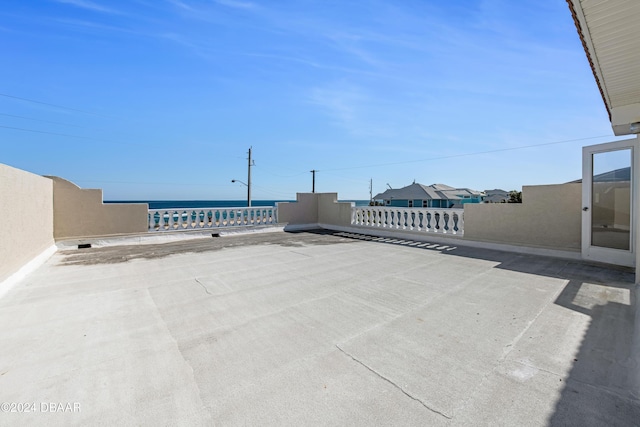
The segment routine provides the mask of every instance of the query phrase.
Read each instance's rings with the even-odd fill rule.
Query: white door
[[[637,187],[634,183],[640,151],[637,139],[632,139],[591,146],[583,147],[582,226],[582,255],[585,259],[619,265],[628,266],[635,266],[635,222],[637,197],[636,193]]]

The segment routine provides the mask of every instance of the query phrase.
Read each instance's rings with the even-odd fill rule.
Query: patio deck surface
[[[199,239],[170,243],[60,251],[0,299],[0,402],[4,402],[0,425],[445,425],[576,425],[637,425],[640,421],[640,342],[634,276],[629,270],[519,254],[327,232],[309,233],[280,232]],[[30,413],[6,411],[5,403],[32,404]]]

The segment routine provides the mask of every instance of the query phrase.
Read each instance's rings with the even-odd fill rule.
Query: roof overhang
[[[567,0],[578,32],[609,115],[612,127],[615,135],[640,134],[640,0]]]

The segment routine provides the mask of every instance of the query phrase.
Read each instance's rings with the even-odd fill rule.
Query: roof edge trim
[[[596,67],[589,49],[589,46],[585,37],[576,8],[572,0],[566,0],[571,13],[583,47],[599,90],[609,117],[611,122],[612,116],[607,98],[599,77]],[[579,2],[581,0],[575,0]],[[586,32],[588,33],[588,28]]]

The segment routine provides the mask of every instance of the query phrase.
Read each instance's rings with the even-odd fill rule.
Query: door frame
[[[636,255],[638,247],[637,224],[639,199],[638,194],[639,187],[636,183],[636,176],[640,170],[640,148],[638,138],[624,140],[583,147],[582,154],[582,257],[587,260],[625,266],[632,267],[636,265]],[[630,250],[624,250],[591,246],[592,220],[592,199],[593,155],[600,153],[623,150],[624,149],[631,149],[630,194],[631,199],[630,204],[631,211],[630,222]]]

